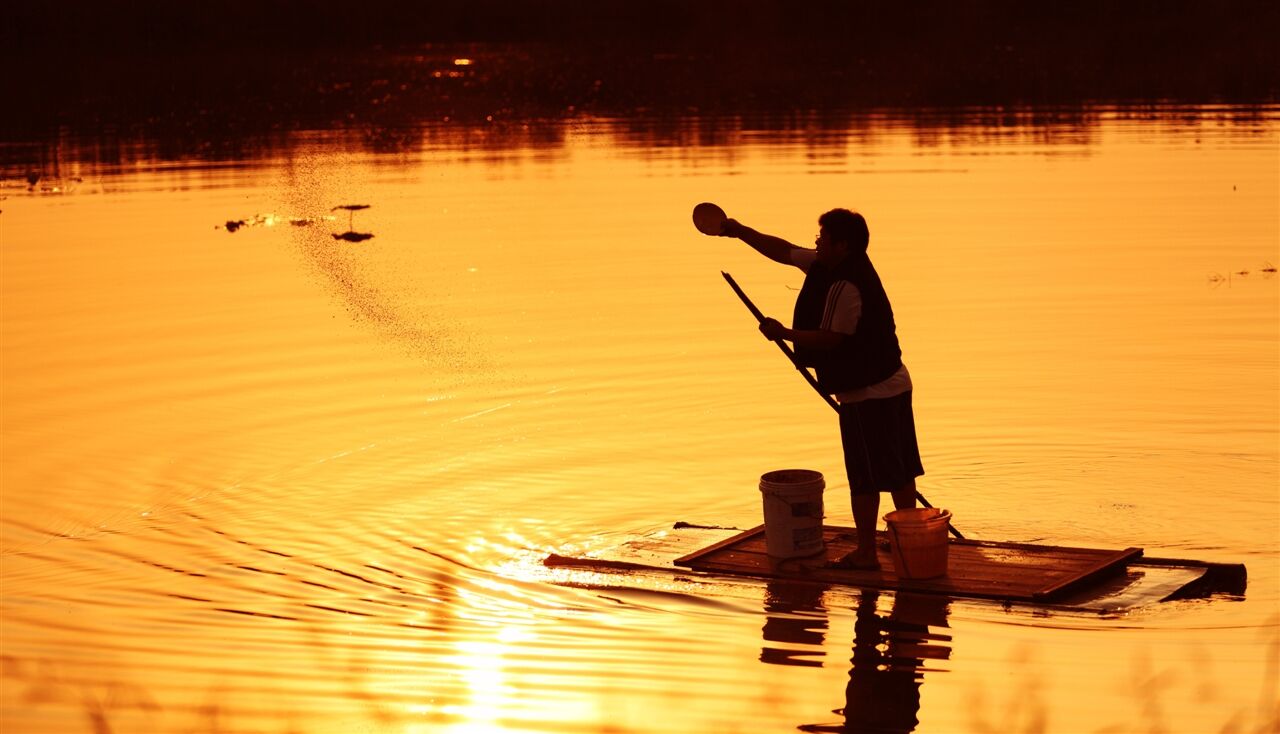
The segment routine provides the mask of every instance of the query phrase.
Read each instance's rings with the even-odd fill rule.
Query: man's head
[[[820,227],[825,230],[832,240],[845,242],[854,251],[866,251],[869,243],[869,230],[865,220],[861,214],[842,208],[837,208],[829,211],[820,216],[818,222]]]

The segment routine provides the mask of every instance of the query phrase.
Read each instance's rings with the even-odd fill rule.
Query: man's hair
[[[835,208],[821,215],[818,220],[819,226],[825,229],[828,235],[834,240],[846,242],[852,250],[866,251],[869,243],[869,231],[865,219],[861,214],[842,208]]]

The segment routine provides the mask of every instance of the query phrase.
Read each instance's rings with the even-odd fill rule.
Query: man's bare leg
[[[857,538],[857,548],[844,558],[844,565],[857,568],[878,566],[875,541],[875,533],[880,497],[878,493],[856,494],[851,496],[851,503]]]
[[[895,505],[895,509],[910,509],[915,507],[916,498],[917,492],[916,483],[913,478],[908,483],[897,489],[893,490],[891,494]]]
[[[850,568],[878,568],[875,533],[877,525],[880,502],[880,493],[852,494],[851,503],[857,538],[857,548],[839,560],[838,565]],[[916,485],[914,479],[890,492],[896,509],[907,509],[915,507],[916,495]]]

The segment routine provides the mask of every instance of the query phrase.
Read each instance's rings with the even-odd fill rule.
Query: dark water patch
[[[339,569],[334,568],[317,564],[316,567],[332,573],[338,574],[361,582],[362,583],[395,591],[404,591],[400,587],[371,580],[361,575]]]
[[[342,592],[340,588],[317,582],[304,579],[298,579],[299,582],[307,585],[336,592]]]
[[[214,610],[216,611],[246,616],[275,619],[286,621],[301,621],[296,617],[254,611],[223,607],[215,607]]]
[[[734,602],[713,597],[668,590],[647,588],[633,588],[623,585],[608,587],[598,583],[594,588],[602,590],[608,588],[609,594],[598,593],[598,598],[616,605],[639,609],[658,610],[670,613],[681,613],[692,610],[723,612],[737,614],[743,611],[742,605]]]
[[[364,617],[373,617],[374,615],[368,613],[360,612],[311,603],[308,603],[303,606],[315,609],[347,615],[352,615]]]
[[[158,561],[141,559],[134,556],[117,551],[113,554],[129,560],[141,563],[166,571],[198,578],[206,578],[208,575],[198,572],[179,568],[162,563]]]
[[[237,565],[236,568],[256,573],[280,576],[286,576],[289,575],[283,572],[260,569],[252,566],[242,565]]]
[[[163,595],[174,598],[202,603],[213,603],[212,599],[171,592],[167,592]]]

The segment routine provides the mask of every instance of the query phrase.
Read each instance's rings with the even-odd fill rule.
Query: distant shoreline
[[[572,118],[579,115],[664,117],[831,116],[882,108],[1037,107],[1079,108],[1099,104],[1275,104],[1280,97],[1280,3],[1232,0],[1208,7],[1183,0],[1127,2],[1092,0],[1062,4],[960,0],[893,5],[824,0],[654,0],[645,3],[572,0],[462,1],[368,0],[353,5],[299,0],[223,0],[197,4],[135,0],[123,15],[108,4],[70,1],[56,4],[24,3],[8,9],[0,35],[7,71],[0,80],[8,108],[0,118],[0,142],[34,143],[65,134],[210,138],[272,135],[293,130],[347,128],[390,130],[446,120],[458,123]]]
[[[57,3],[17,3],[7,8],[0,34],[5,54],[40,50],[56,43],[59,54],[86,55],[223,50],[367,48],[433,42],[646,43],[674,50],[776,42],[796,49],[825,43],[851,45],[874,57],[892,49],[951,52],[961,49],[976,55],[1013,46],[1045,49],[1052,58],[1104,49],[1119,63],[1127,56],[1200,58],[1209,50],[1229,55],[1272,46],[1280,23],[1280,9],[1266,0],[1220,0],[1212,4],[1188,0],[1074,0],[1068,3],[1039,3],[1022,0],[917,0],[908,4],[851,0],[362,0],[357,3],[328,0],[210,0],[200,3],[148,0],[111,3],[94,0],[63,0]]]

